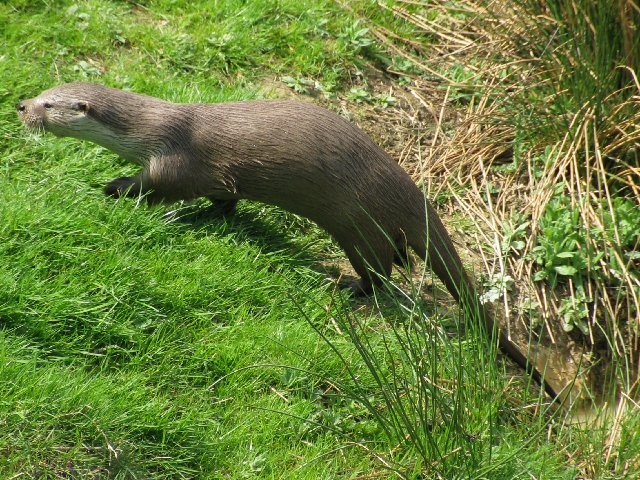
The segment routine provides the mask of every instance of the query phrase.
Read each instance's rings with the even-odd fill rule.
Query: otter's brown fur
[[[429,265],[460,304],[477,308],[491,332],[493,321],[478,304],[476,291],[466,275],[461,261],[438,215],[407,173],[361,130],[336,114],[312,104],[292,101],[252,101],[212,104],[180,104],[90,83],[69,83],[52,88],[18,106],[19,115],[27,126],[43,129],[59,136],[69,136],[95,142],[144,167],[138,175],[114,180],[104,190],[112,195],[145,193],[151,202],[170,202],[205,197],[221,203],[225,210],[232,211],[238,199],[251,199],[275,205],[312,220],[331,234],[344,250],[361,280],[360,288],[365,292],[390,275],[394,258],[410,247]],[[500,347],[541,382],[540,376],[513,343],[501,333]]]

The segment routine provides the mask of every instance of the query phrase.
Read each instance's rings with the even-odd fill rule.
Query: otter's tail
[[[494,318],[480,302],[478,292],[467,276],[461,260],[444,226],[432,206],[427,202],[426,206],[427,218],[426,232],[421,235],[407,238],[407,242],[422,259],[427,262],[450,293],[462,307],[469,308],[471,312],[478,312],[479,321],[486,326],[487,331],[491,334],[495,326]],[[551,386],[545,381],[543,376],[521,351],[504,333],[499,331],[498,343],[500,350],[528,373],[554,400],[558,400],[558,395]]]

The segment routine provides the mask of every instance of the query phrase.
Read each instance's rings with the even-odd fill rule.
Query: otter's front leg
[[[120,177],[113,180],[105,186],[104,191],[106,195],[118,198],[123,196],[135,198],[144,195],[147,202],[154,204],[163,202],[166,199],[155,189],[147,185],[144,181],[145,176],[143,171],[136,175],[128,177]]]
[[[105,186],[104,191],[105,195],[115,197],[127,196],[130,197],[136,197],[144,193],[142,189],[141,180],[141,175],[136,175],[134,176],[117,178],[111,181]]]

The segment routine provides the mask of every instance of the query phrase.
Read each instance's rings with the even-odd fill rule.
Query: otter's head
[[[157,142],[144,138],[145,133],[155,131],[144,120],[140,112],[157,111],[169,103],[153,98],[91,83],[78,82],[59,85],[43,92],[35,98],[21,101],[17,106],[18,116],[25,126],[32,129],[46,131],[62,137],[67,136],[94,142],[107,148],[130,160],[137,161],[149,154]],[[164,118],[160,113],[157,118]]]
[[[25,126],[32,129],[48,131],[58,136],[68,136],[79,137],[87,128],[91,122],[89,115],[91,108],[89,100],[83,95],[81,84],[66,84],[45,91],[35,98],[21,101],[17,106],[18,116]]]

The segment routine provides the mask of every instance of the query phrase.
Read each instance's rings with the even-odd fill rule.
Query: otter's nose
[[[18,112],[24,112],[26,109],[26,105],[22,102],[21,102],[17,104],[16,108]]]

